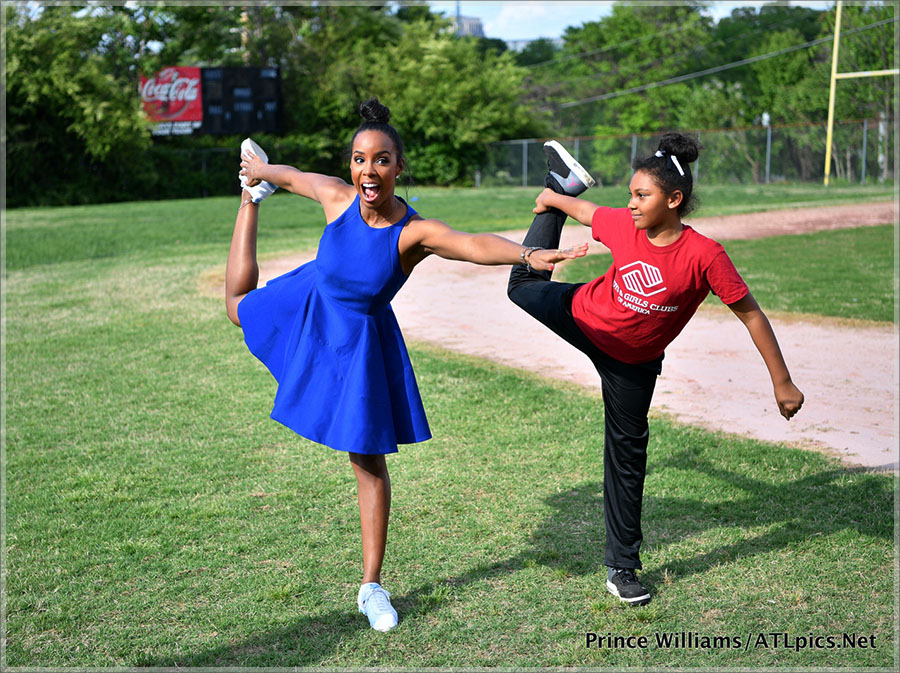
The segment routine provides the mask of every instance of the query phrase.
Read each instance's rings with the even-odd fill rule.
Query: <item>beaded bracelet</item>
[[[522,263],[526,265],[529,272],[533,271],[533,270],[530,264],[530,258],[532,253],[537,250],[542,250],[543,248],[539,246],[531,246],[523,250],[520,256]]]

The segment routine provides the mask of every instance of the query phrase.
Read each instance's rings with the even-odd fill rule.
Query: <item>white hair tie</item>
[[[680,175],[684,177],[685,173],[675,155],[669,153],[669,156]],[[666,155],[662,150],[658,150],[655,154],[656,157],[662,157]]]

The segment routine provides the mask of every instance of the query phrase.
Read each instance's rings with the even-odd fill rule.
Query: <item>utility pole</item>
[[[830,174],[833,132],[834,106],[835,97],[838,56],[840,33],[842,2],[838,0],[836,7],[835,29],[833,47],[828,110],[828,115],[826,139],[826,153],[824,173],[824,186],[828,187]]]

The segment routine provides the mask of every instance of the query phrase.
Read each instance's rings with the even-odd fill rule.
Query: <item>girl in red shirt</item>
[[[655,154],[634,163],[628,208],[605,208],[576,197],[595,183],[589,174],[554,140],[545,144],[549,170],[544,191],[536,198],[535,217],[523,244],[531,250],[558,248],[563,224],[568,215],[592,229],[592,236],[612,250],[613,263],[604,275],[588,283],[573,284],[550,281],[552,270],[538,271],[526,263],[512,268],[507,292],[511,300],[589,357],[601,377],[605,419],[604,471],[607,589],[630,606],[649,603],[650,593],[638,580],[634,571],[642,567],[638,553],[642,540],[640,519],[648,440],[648,411],[666,347],[681,331],[710,291],[717,295],[746,326],[770,373],[780,414],[789,420],[801,407],[805,397],[793,383],[771,325],[720,244],[700,234],[680,221],[695,205],[690,164],[698,158],[699,146],[691,137],[673,133],[664,135]]]

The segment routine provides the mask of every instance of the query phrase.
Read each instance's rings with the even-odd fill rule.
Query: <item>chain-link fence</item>
[[[697,137],[702,147],[699,160],[691,166],[695,181],[711,184],[767,184],[773,182],[808,182],[823,181],[827,125],[823,123],[693,131],[687,132]],[[893,181],[895,176],[894,149],[896,140],[893,120],[883,118],[835,122],[833,133],[831,177],[836,180],[857,183]],[[601,184],[626,184],[631,175],[630,165],[635,158],[648,156],[656,151],[660,133],[563,138],[557,138]],[[495,143],[490,147],[486,161],[475,177],[476,186],[541,186],[546,172],[546,164],[542,149],[543,139],[524,139]]]

